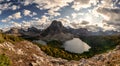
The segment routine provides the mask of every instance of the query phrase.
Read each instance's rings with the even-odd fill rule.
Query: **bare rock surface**
[[[93,57],[86,59],[82,58],[82,59],[78,61],[73,61],[75,60],[70,61],[63,59],[59,58],[55,58],[47,55],[43,52],[41,50],[37,45],[35,45],[28,41],[21,41],[21,42],[14,44],[13,44],[9,42],[5,42],[0,44],[0,54],[4,54],[3,53],[9,57],[12,62],[12,66],[120,66],[120,46],[118,45],[115,49],[102,54],[96,55]]]

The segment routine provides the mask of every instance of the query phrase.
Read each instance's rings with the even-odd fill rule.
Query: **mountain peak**
[[[55,20],[53,21],[52,21],[51,25],[46,29],[44,31],[41,35],[43,36],[47,36],[48,34],[48,33],[53,35],[54,34],[60,33],[63,32],[64,27],[62,23],[62,22]]]
[[[48,27],[52,27],[55,28],[53,27],[58,28],[62,28],[63,26],[63,24],[59,21],[56,20],[52,21],[51,25]]]

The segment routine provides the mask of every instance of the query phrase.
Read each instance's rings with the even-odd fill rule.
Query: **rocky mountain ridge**
[[[62,22],[55,20],[51,22],[53,23],[49,24],[51,25],[49,26],[45,29],[38,29],[35,27],[30,27],[26,30],[25,30],[22,28],[12,28],[8,31],[7,31],[4,33],[11,34],[19,35],[22,36],[20,35],[28,37],[33,37],[42,38],[47,36],[47,38],[51,35],[62,34],[66,34],[64,35],[71,34],[74,36],[87,36],[102,35],[107,35],[120,34],[120,32],[114,31],[101,31],[95,32],[89,31],[85,28],[81,28],[75,29],[70,27],[68,28],[63,26]]]

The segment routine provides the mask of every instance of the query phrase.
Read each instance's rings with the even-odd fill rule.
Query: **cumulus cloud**
[[[0,9],[1,13],[2,11],[10,9],[15,10],[20,8],[20,6],[14,5],[13,6],[11,2],[8,3],[0,4]],[[3,2],[5,1],[0,1]]]
[[[66,6],[69,6],[69,2],[70,3],[74,0],[34,0],[34,3],[38,4],[37,7],[41,9],[48,9],[48,13],[47,14],[54,17],[55,16],[60,16],[61,15],[58,11],[62,8]]]
[[[65,50],[73,53],[82,53],[86,51],[90,51],[89,50],[91,47],[84,42],[82,41],[78,38],[75,38],[71,40],[65,42],[64,45]]]
[[[21,24],[20,24],[16,22],[11,22],[11,23],[13,27],[17,27],[21,28]]]
[[[116,20],[120,20],[120,9],[115,9],[103,8],[98,8],[97,12],[98,11],[104,18],[105,16],[105,20],[113,20],[111,21]],[[113,18],[113,16],[114,16],[114,17]]]
[[[102,0],[101,2],[102,4],[98,6],[101,7],[112,8],[114,3],[113,0]]]
[[[20,8],[20,6],[12,5],[11,8],[13,10],[15,10]]]
[[[33,12],[32,12],[29,10],[24,10],[23,12],[24,16],[32,16],[30,17],[37,15],[37,13]]]
[[[53,16],[60,16],[61,14],[53,9],[49,9],[51,10],[48,10],[48,15]]]
[[[31,22],[23,21],[21,24],[21,28],[27,29],[27,28],[31,26],[32,23]]]
[[[104,30],[103,29],[103,28],[97,25],[86,25],[85,28],[89,31],[96,32]]]
[[[21,13],[22,12],[18,12],[14,14],[9,16],[8,17],[6,20],[9,21],[13,19],[18,19],[22,18]]]
[[[72,25],[71,26],[71,21],[68,19],[64,18],[60,18],[56,20],[63,22],[62,23],[65,27],[69,27],[68,26],[72,28],[76,28]]]
[[[118,0],[113,1],[111,0],[106,0],[102,2],[104,3],[103,4],[99,6],[97,10],[96,10],[100,15],[104,17],[103,23],[105,23],[104,28],[104,30],[111,30],[120,31],[119,27],[120,28],[119,24],[120,26],[120,8],[116,8],[117,4],[116,6],[116,2],[118,2]],[[106,27],[106,25],[107,25],[107,26]],[[109,27],[108,28],[108,26],[109,26]]]
[[[2,22],[6,22],[8,21],[4,19],[2,20],[0,21]]]
[[[29,16],[31,12],[32,11],[26,10],[24,10],[24,14],[25,16]]]
[[[11,16],[9,16],[9,18],[14,19],[18,19],[22,17],[20,12],[18,12],[16,13]]]
[[[104,31],[109,30],[120,31],[119,27],[120,29],[120,21],[105,21],[104,19],[103,24]]]
[[[10,8],[8,7],[13,3],[7,3],[3,4],[0,4],[0,10],[1,12]]]
[[[50,18],[44,15],[40,18],[34,18],[34,20],[30,20],[29,22],[25,21],[22,22],[21,25],[22,23],[22,28],[26,28],[34,26],[35,27],[39,29],[43,29],[47,28],[50,24],[51,23],[49,19]]]
[[[71,14],[73,19],[77,17],[77,14],[75,13],[73,13]]]
[[[93,6],[91,5],[95,5],[100,1],[98,0],[74,0],[73,3],[72,8],[77,11],[78,11],[82,8],[87,8]]]
[[[37,3],[40,7],[41,8],[46,9],[57,8],[61,8],[65,6],[69,5],[69,3],[70,3],[74,0],[34,0],[34,3]]]
[[[24,0],[23,3],[25,6],[26,6],[33,3],[34,0]]]
[[[91,1],[89,0],[85,1],[87,0],[74,0],[74,2],[72,6],[72,8],[73,8],[78,11],[82,8],[84,7],[85,8],[90,6],[89,2]]]
[[[1,20],[1,22],[8,22],[15,19],[19,19],[22,18],[21,13],[22,12],[19,12],[15,13],[11,15],[6,18]]]

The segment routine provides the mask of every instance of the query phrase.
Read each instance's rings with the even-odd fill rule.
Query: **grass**
[[[1,54],[0,57],[0,66],[11,66],[11,62],[9,58],[4,54]]]
[[[12,35],[8,35],[0,33],[0,43],[6,42],[4,41],[10,42],[14,44],[14,43],[19,42],[25,40],[23,38]]]

